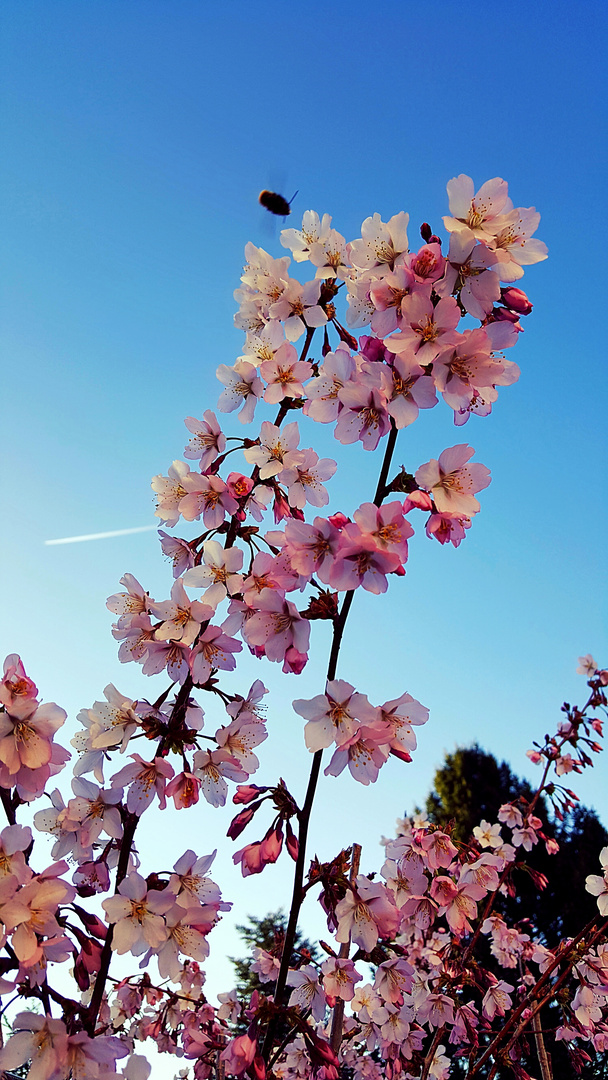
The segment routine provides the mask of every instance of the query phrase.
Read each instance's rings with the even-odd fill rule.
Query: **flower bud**
[[[259,795],[268,790],[268,787],[259,787],[253,783],[249,785],[238,785],[235,793],[233,797],[233,801],[235,804],[244,803],[248,803],[254,800]]]
[[[511,310],[525,316],[531,313],[533,306],[524,292],[517,288],[509,287],[501,290],[501,294],[502,302]]]

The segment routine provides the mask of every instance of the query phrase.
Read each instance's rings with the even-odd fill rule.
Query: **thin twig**
[[[336,1003],[333,1013],[330,1041],[330,1047],[337,1056],[342,1040],[342,1036],[345,1002],[343,998],[339,998]],[[349,879],[350,885],[354,889],[356,878],[359,872],[361,852],[361,845],[354,843],[352,847],[351,864]],[[350,946],[350,933],[348,941],[341,944],[339,952],[339,958],[344,959],[348,958]]]

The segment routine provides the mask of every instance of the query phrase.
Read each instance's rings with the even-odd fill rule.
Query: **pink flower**
[[[339,416],[334,435],[342,444],[351,444],[360,440],[366,450],[374,450],[383,436],[387,433],[390,427],[390,420],[387,408],[386,398],[379,388],[373,385],[350,382],[339,391],[338,396],[344,407]]]
[[[490,245],[498,256],[497,270],[502,281],[509,282],[518,280],[524,275],[523,266],[534,264],[547,258],[548,251],[546,244],[537,239],[530,239],[540,223],[540,215],[534,207],[526,208],[520,207],[502,215],[494,222],[495,235]]]
[[[320,966],[324,976],[323,981],[325,992],[333,997],[340,998],[345,1001],[352,1001],[355,992],[354,987],[356,982],[361,981],[362,977],[355,968],[353,961],[347,959],[329,958]]]
[[[497,177],[484,183],[480,189],[475,193],[473,180],[464,173],[448,181],[447,188],[451,215],[443,218],[446,229],[451,232],[465,228],[472,231],[478,239],[489,241],[493,240],[500,215],[512,209],[512,204],[508,198],[508,183],[501,178]]]
[[[354,266],[362,270],[376,270],[384,273],[388,269],[392,270],[400,256],[408,252],[407,226],[409,221],[409,215],[403,211],[391,217],[386,224],[382,221],[379,213],[375,213],[363,221],[361,228],[361,238],[354,241],[349,245],[351,260]]]
[[[178,774],[170,781],[165,790],[165,796],[174,798],[174,805],[177,810],[194,805],[198,802],[199,796],[200,780],[190,772],[184,770]]]
[[[332,588],[342,591],[353,590],[360,586],[374,594],[384,593],[388,587],[387,574],[396,571],[401,565],[398,555],[380,548],[370,534],[363,534],[358,524],[345,526],[337,555],[329,574],[329,583]]]
[[[256,1054],[257,1046],[256,1040],[248,1034],[244,1034],[230,1041],[220,1055],[220,1060],[225,1063],[226,1072],[231,1075],[235,1076],[239,1076],[246,1071],[253,1062]]]
[[[376,718],[377,712],[370,704],[366,696],[355,691],[353,686],[343,680],[334,680],[327,683],[326,692],[309,700],[298,699],[293,702],[294,711],[306,719],[305,732],[305,742],[311,753],[329,747],[334,740],[338,746],[348,741],[357,730],[362,722],[373,722]]]
[[[206,800],[213,806],[223,806],[226,801],[228,787],[224,777],[239,782],[247,779],[248,773],[242,769],[239,763],[228,750],[221,748],[215,750],[198,750],[194,755],[194,773],[200,781],[203,794]]]
[[[206,476],[199,473],[191,473],[183,478],[183,486],[186,492],[179,502],[179,511],[185,519],[189,521],[198,520],[202,515],[204,524],[207,529],[217,529],[224,521],[226,514],[231,515],[235,514],[239,508],[238,504],[229,491],[226,484],[219,476],[213,475]]]
[[[302,655],[308,652],[310,632],[310,623],[301,617],[295,605],[283,598],[275,590],[263,589],[255,603],[256,612],[246,623],[242,630],[243,636],[249,645],[262,646],[268,659],[275,662],[284,660],[287,650],[293,645]]]
[[[184,452],[184,456],[189,459],[200,459],[200,469],[203,473],[218,456],[224,453],[226,446],[226,439],[222,432],[215,415],[210,409],[204,412],[204,418],[201,422],[192,417],[186,418],[185,424],[189,431],[194,434]]]
[[[231,412],[240,408],[239,419],[241,423],[246,424],[252,422],[257,402],[264,392],[263,382],[258,375],[255,366],[243,359],[239,359],[234,366],[220,365],[217,369],[216,376],[227,387],[220,395],[217,407],[222,412]]]
[[[470,465],[466,464],[474,453],[474,449],[465,444],[459,444],[442,452],[438,461],[434,459],[419,468],[415,474],[416,482],[431,493],[438,511],[456,515],[470,517],[480,510],[480,505],[472,494],[490,485],[490,470],[478,463]]]
[[[226,748],[246,773],[251,774],[256,771],[259,766],[259,760],[253,752],[254,748],[267,738],[267,733],[264,723],[249,721],[245,718],[236,717],[225,727],[221,727],[214,733],[219,747]]]
[[[391,731],[389,725],[377,721],[373,724],[360,727],[355,734],[336,749],[329,764],[325,770],[325,775],[339,775],[347,765],[354,779],[366,786],[376,781],[380,768],[388,758],[390,750]]]
[[[243,562],[243,550],[237,547],[225,548],[215,540],[208,540],[203,545],[203,563],[187,571],[184,577],[184,584],[191,588],[204,588],[204,603],[210,605],[214,610],[226,597],[240,591],[243,579],[240,572]]]
[[[371,326],[374,333],[379,337],[385,337],[403,324],[403,303],[414,291],[418,291],[423,287],[417,281],[412,271],[403,265],[395,267],[394,271],[371,283],[369,287],[369,297],[376,310],[371,317]]]
[[[28,1074],[37,1080],[50,1080],[55,1076],[65,1075],[68,1064],[68,1042],[65,1024],[61,1020],[38,1014],[23,1012],[17,1015],[12,1023],[14,1033],[6,1045],[0,1051],[0,1068],[8,1070],[16,1069],[28,1061],[32,1063]]]
[[[356,880],[354,889],[349,889],[336,908],[336,917],[338,921],[336,940],[340,942],[352,942],[359,945],[367,952],[371,952],[380,937],[390,937],[398,931],[400,919],[399,913],[391,899],[386,887],[379,883],[373,882],[363,875],[359,875]]]
[[[466,531],[471,525],[471,519],[467,517],[458,517],[454,515],[444,513],[442,514],[432,514],[426,524],[426,533],[429,538],[433,537],[442,544],[450,542],[454,547],[458,547],[466,535]]]
[[[114,924],[112,950],[122,954],[141,948],[143,952],[146,946],[155,948],[167,940],[168,934],[165,921],[162,917],[175,903],[175,896],[167,890],[161,891],[152,890],[148,893],[145,879],[133,871],[126,876],[119,886],[117,895],[102,901],[107,921]]]
[[[152,614],[162,620],[162,624],[154,631],[156,639],[162,641],[180,641],[182,645],[188,646],[192,645],[199,632],[203,622],[207,622],[213,615],[213,609],[209,606],[196,601],[191,601],[185,591],[182,579],[178,577],[171,590],[171,601],[155,602],[150,605]]]
[[[400,333],[384,339],[384,344],[395,354],[415,354],[417,363],[423,366],[433,362],[446,348],[456,345],[458,338],[456,331],[461,315],[457,302],[452,296],[444,297],[434,306],[431,299],[419,292],[405,298],[402,304],[403,320]]]
[[[444,278],[434,286],[440,296],[446,296],[455,291],[459,293],[461,301],[467,312],[482,321],[491,313],[494,303],[501,298],[499,276],[493,269],[498,260],[497,255],[482,243],[477,243],[473,232],[466,228],[452,233]]]
[[[173,537],[159,529],[159,535],[161,546],[163,553],[173,564],[173,576],[178,577],[186,570],[194,565],[194,553],[189,543],[177,537]]]
[[[319,375],[308,383],[306,389],[307,400],[303,412],[317,422],[326,423],[335,421],[342,406],[338,396],[339,391],[345,386],[355,373],[356,369],[349,347],[344,343],[340,343],[335,352],[330,352],[325,356],[322,364],[319,368]]]
[[[353,513],[354,520],[363,534],[371,537],[378,549],[389,551],[397,555],[401,563],[406,563],[408,556],[408,549],[407,540],[414,534],[414,530],[404,516],[402,504],[398,502],[391,502],[379,507],[372,503],[364,503]]]
[[[449,867],[452,861],[457,854],[457,849],[446,833],[440,831],[436,831],[422,836],[420,840],[420,845],[426,853],[426,860],[430,869],[435,870]]]
[[[312,365],[306,361],[299,362],[297,351],[291,343],[285,342],[275,353],[272,360],[261,363],[260,372],[262,377],[268,384],[264,393],[264,400],[271,404],[278,404],[285,398],[301,398],[305,397],[303,382],[310,378],[313,373]]]
[[[329,496],[322,482],[331,478],[335,473],[337,466],[335,461],[331,459],[319,459],[317,454],[311,448],[294,454],[291,465],[282,471],[281,481],[288,489],[288,495],[289,505],[303,510],[307,502],[312,506],[319,507],[326,505],[329,500]]]
[[[0,701],[13,715],[17,715],[24,703],[37,698],[37,689],[35,684],[26,674],[22,661],[17,654],[11,654],[6,657],[3,667],[3,677],[0,681]],[[25,708],[25,712],[29,714],[30,710],[29,703]]]
[[[313,1017],[318,1022],[324,1019],[327,1006],[326,995],[320,982],[317,970],[310,964],[302,967],[297,970],[290,970],[287,979],[287,985],[295,987],[289,999],[289,1007],[299,1006],[302,1011],[310,1010]]]
[[[66,712],[54,703],[38,704],[36,700],[30,696],[13,695],[13,699],[6,707],[7,711],[0,713],[0,760],[7,768],[12,777],[24,766],[34,770],[49,763],[52,756],[52,738],[57,729],[62,726],[67,716]]]
[[[220,627],[212,624],[208,626],[200,636],[191,656],[191,668],[193,680],[197,685],[204,686],[208,680],[213,669],[224,670],[233,670],[236,666],[236,660],[233,654],[242,650],[242,646],[240,642],[224,633]]]
[[[277,475],[291,463],[291,453],[296,450],[299,440],[299,430],[296,422],[288,424],[281,429],[265,420],[261,426],[260,443],[246,448],[243,452],[246,460],[250,463],[259,466],[260,479],[264,480]]]
[[[111,782],[111,788],[130,786],[127,798],[127,810],[140,816],[153,800],[155,795],[158,795],[160,808],[164,809],[166,804],[165,791],[166,782],[173,777],[174,771],[171,765],[166,761],[160,758],[155,758],[151,761],[146,761],[138,754],[132,754],[133,763],[126,766],[113,776]]]
[[[327,519],[316,517],[312,525],[295,519],[288,520],[285,525],[285,548],[292,566],[297,573],[309,578],[314,574],[326,585],[329,581],[329,573],[340,544],[340,533]]]
[[[280,821],[275,825],[271,826],[262,841],[247,845],[233,855],[233,862],[237,865],[240,861],[243,878],[261,872],[267,864],[276,862],[282,849],[283,841],[282,823]]]
[[[482,1003],[482,1013],[487,1020],[493,1020],[496,1015],[503,1016],[510,1007],[512,1003],[510,995],[514,988],[511,984],[501,980],[497,982],[489,988],[484,997]]]
[[[157,505],[155,515],[172,527],[176,525],[180,515],[179,505],[181,501],[187,494],[187,490],[184,484],[185,479],[196,474],[192,474],[188,465],[179,460],[175,460],[169,469],[167,477],[160,475],[154,476],[151,482],[152,489],[158,494]]]

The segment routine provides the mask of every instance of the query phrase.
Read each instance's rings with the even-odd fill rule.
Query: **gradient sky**
[[[410,238],[424,219],[440,230],[448,179],[464,171],[480,183],[498,174],[508,180],[514,205],[536,205],[550,259],[528,270],[522,283],[535,306],[513,356],[523,371],[518,385],[502,390],[493,415],[456,430],[443,403],[400,435],[396,461],[412,471],[446,447],[467,440],[494,476],[469,535],[457,552],[416,536],[406,578],[392,583],[387,597],[357,596],[339,671],[376,704],[408,690],[432,710],[412,766],[389,762],[375,787],[362,789],[348,775],[322,783],[310,844],[325,859],[353,840],[363,843],[363,870],[378,866],[380,833],[391,834],[395,817],[423,801],[445,752],[475,740],[533,780],[524,752],[556,724],[562,700],[582,701],[586,687],[575,671],[578,655],[591,652],[605,665],[606,385],[599,276],[605,209],[605,5],[597,3],[376,3],[297,4],[179,2],[4,0],[3,12],[0,188],[3,208],[2,303],[4,554],[1,648],[20,652],[43,697],[67,708],[71,730],[79,708],[90,707],[110,681],[132,697],[160,692],[134,665],[119,665],[104,601],[128,570],[158,599],[167,597],[172,582],[153,531],[64,546],[43,546],[46,539],[144,526],[154,522],[150,478],[181,456],[187,438],[182,418],[216,406],[216,365],[235,362],[243,337],[231,324],[246,240],[285,255],[256,195],[265,186],[296,195],[291,224],[308,208],[333,214],[335,228],[353,240],[368,214],[410,211]],[[304,675],[285,679],[275,666],[245,658],[239,690],[258,676],[269,686],[269,741],[261,747],[260,784],[283,778],[300,796],[309,762],[291,700],[321,692],[327,656],[327,628],[320,628]],[[144,872],[153,869],[159,827],[175,860],[188,844],[203,854],[220,843],[232,811],[204,806],[144,823]],[[377,456],[335,444],[330,432],[313,425],[310,439],[342,466],[332,486],[332,508],[349,512],[374,493]],[[243,915],[289,903],[287,859],[242,886],[227,849],[218,856],[217,878]],[[237,951],[230,916],[212,938],[211,989],[228,989],[233,983],[221,950]],[[572,786],[608,820],[607,764],[602,761]]]

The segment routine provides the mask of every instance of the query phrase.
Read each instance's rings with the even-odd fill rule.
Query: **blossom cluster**
[[[589,875],[587,889],[598,898],[599,917],[576,943],[552,949],[528,928],[507,923],[499,904],[539,840],[553,853],[558,846],[536,811],[541,792],[551,794],[557,816],[567,814],[575,799],[560,777],[588,766],[598,749],[607,677],[589,656],[580,661],[593,693],[582,710],[568,707],[557,732],[529,754],[544,767],[536,797],[504,804],[496,822],[481,821],[466,845],[423,819],[404,819],[378,873],[363,874],[344,851],[327,864],[314,859],[305,885],[306,836],[324,750],[333,751],[324,774],[349,773],[364,786],[376,782],[389,755],[409,763],[429,710],[400,685],[379,705],[337,673],[340,642],[357,588],[378,596],[402,583],[419,512],[428,537],[458,548],[478,511],[491,474],[467,443],[456,443],[410,471],[393,465],[397,436],[442,397],[458,426],[489,414],[501,388],[514,383],[520,370],[504,353],[515,345],[533,305],[518,286],[524,267],[546,258],[535,209],[513,208],[504,179],[495,178],[476,191],[471,179],[461,175],[448,183],[447,243],[423,223],[420,246],[410,251],[405,211],[383,222],[377,212],[363,222],[360,236],[348,243],[325,216],[307,210],[300,229],[283,229],[281,242],[311,281],[290,277],[291,260],[247,244],[235,322],[246,333],[242,352],[233,365],[219,365],[219,413],[239,412],[240,435],[226,435],[212,409],[185,420],[189,438],[183,457],[153,479],[161,549],[174,568],[169,598],[154,599],[131,572],[107,602],[122,663],[140,663],[144,674],[164,676],[164,687],[147,701],[106,685],[103,699],[79,712],[71,797],[49,784],[71,755],[53,739],[67,715],[57,704],[43,704],[18,655],[8,656],[0,686],[0,795],[9,825],[0,832],[0,991],[35,1000],[44,1013],[11,1011],[12,1034],[0,1052],[1,1070],[29,1064],[30,1080],[147,1078],[151,1067],[134,1048],[148,1039],[186,1065],[180,1077],[242,1076],[336,1080],[342,1066],[358,1080],[447,1078],[453,1054],[468,1055],[470,1076],[507,1053],[522,1080],[521,1032],[535,1020],[540,993],[554,995],[567,983],[558,1035],[580,1062],[585,1042],[600,1052],[607,1044],[608,955],[602,918],[608,914],[608,849],[601,852],[602,875]],[[134,839],[146,810],[225,805],[230,792],[239,809],[227,832],[235,841],[263,807],[274,814],[265,835],[232,855],[245,876],[260,873],[286,849],[294,864],[294,900],[281,956],[256,948],[252,967],[268,990],[241,1002],[234,990],[210,1005],[203,991],[210,932],[230,906],[208,873],[215,857],[186,850],[168,871],[143,871]],[[333,632],[327,675],[315,697],[293,701],[312,760],[308,791],[301,807],[282,779],[264,786],[250,782],[260,765],[256,750],[267,737],[261,679],[241,694],[227,690],[222,681],[244,649],[297,677],[308,662],[313,622],[330,622]],[[301,442],[300,427],[331,424],[337,443],[384,451],[376,490],[346,512],[328,508],[337,463]],[[314,887],[336,945],[323,944],[327,959],[289,965],[299,909]],[[34,831],[51,836],[53,864],[34,870]],[[20,810],[45,795],[49,799],[29,816],[35,829],[16,821]],[[110,975],[115,956],[139,964],[136,974]],[[54,965],[70,965],[75,990],[68,997],[66,976],[55,986]],[[259,406],[278,410],[245,436]],[[169,531],[196,522],[198,535],[183,537]],[[491,961],[477,955],[481,938]]]

